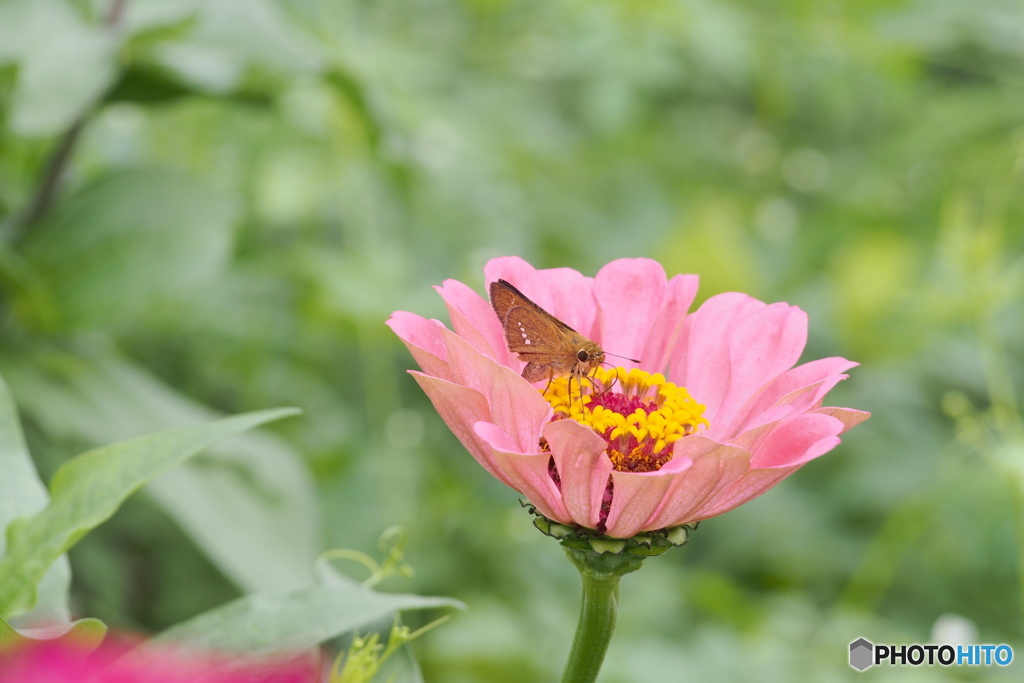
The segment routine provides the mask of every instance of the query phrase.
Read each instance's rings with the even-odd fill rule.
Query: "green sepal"
[[[538,512],[535,506],[525,501],[521,501],[522,506],[535,516],[533,523],[542,533],[556,539],[567,549],[586,551],[600,555],[609,554],[616,555],[627,554],[640,557],[661,555],[670,548],[684,545],[689,539],[690,533],[696,529],[698,524],[678,526],[640,533],[630,538],[624,539],[611,537],[581,526],[569,526],[550,520]]]

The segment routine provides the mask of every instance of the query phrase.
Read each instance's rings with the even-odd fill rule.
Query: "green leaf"
[[[0,65],[10,62],[17,63],[35,44],[44,40],[48,30],[59,32],[67,30],[79,22],[73,11],[66,3],[59,0],[8,0],[0,5]]]
[[[1,617],[0,619],[0,651],[10,646],[27,643],[38,640],[72,640],[79,646],[85,645],[92,649],[99,645],[106,633],[107,629],[106,625],[98,619],[88,618],[50,628],[17,630]]]
[[[5,382],[0,378],[0,532],[17,518],[36,513],[47,505],[48,499],[45,487],[39,478],[25,444],[16,409]],[[66,557],[61,556],[56,560],[43,577],[38,588],[38,601],[32,615],[23,615],[25,623],[31,624],[37,621],[62,622],[69,620],[68,599],[68,590],[70,582],[70,570]],[[4,556],[6,542],[4,533],[0,533],[0,559]]]
[[[76,457],[57,470],[50,485],[51,502],[45,509],[33,516],[16,520],[7,530],[7,555],[0,560],[0,616],[12,616],[31,608],[36,598],[36,586],[50,565],[89,531],[110,517],[128,496],[155,477],[215,442],[269,421],[297,413],[297,409],[286,408],[245,414],[202,425],[168,430],[93,450]]]
[[[270,0],[250,0],[244,3],[208,2],[196,3],[193,31],[177,40],[163,41],[152,50],[152,57],[156,64],[175,73],[184,81],[201,90],[224,93],[245,85],[246,77],[254,70],[291,73],[317,72],[324,61],[317,46],[302,32],[296,28],[277,2]]]
[[[266,433],[252,432],[213,447],[197,458],[171,470],[148,486],[145,493],[155,499],[222,571],[244,592],[284,590],[310,585],[313,581],[310,570],[321,547],[315,488],[301,455],[289,444]],[[139,366],[104,345],[91,345],[73,356],[60,352],[36,349],[24,354],[9,353],[0,359],[0,367],[16,393],[23,410],[52,437],[90,444],[106,443],[172,426],[186,426],[220,417],[212,411],[179,394]]]
[[[157,69],[151,68],[130,67],[124,71],[118,81],[107,95],[106,102],[128,102],[150,104],[176,101],[196,94],[195,90],[189,87],[171,75]]]
[[[382,127],[377,113],[372,106],[368,98],[366,90],[361,82],[351,74],[336,65],[326,73],[325,80],[347,99],[365,127],[367,138],[372,148],[378,150],[382,136]]]
[[[139,169],[107,175],[56,208],[51,219],[30,232],[22,245],[26,258],[50,289],[53,300],[60,303],[60,313],[66,326],[92,328],[136,320],[146,311],[173,297],[191,295],[218,275],[230,255],[235,208],[225,195],[189,177],[166,171]]]
[[[298,651],[314,647],[325,641],[356,629],[365,628],[397,611],[446,607],[463,608],[463,603],[450,598],[380,593],[356,584],[320,586],[285,592],[254,594],[246,596],[173,627],[155,637],[152,642],[231,652],[240,652],[265,655]]]
[[[52,135],[66,130],[77,117],[94,105],[114,78],[119,37],[105,27],[86,25],[65,3],[54,0],[17,0],[0,12],[0,43],[8,42],[10,46],[0,49],[0,62],[4,57],[18,59],[19,69],[8,124],[11,130],[20,135]]]

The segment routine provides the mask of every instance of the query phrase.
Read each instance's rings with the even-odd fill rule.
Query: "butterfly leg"
[[[570,372],[568,385],[570,401],[571,405],[572,384],[572,380],[575,376],[577,386],[581,410],[586,410],[586,405],[583,400],[582,384],[582,380],[585,375],[575,366]]]

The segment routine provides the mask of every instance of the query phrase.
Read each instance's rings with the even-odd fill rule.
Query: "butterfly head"
[[[594,369],[604,363],[605,359],[605,353],[598,344],[587,340],[578,350],[576,354],[576,375],[583,375],[588,374]]]

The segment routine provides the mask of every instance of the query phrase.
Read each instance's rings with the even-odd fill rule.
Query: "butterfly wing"
[[[529,381],[533,382],[570,372],[576,363],[574,341],[584,339],[571,328],[549,314],[504,280],[500,280],[491,284],[490,290],[492,306],[502,323],[508,348],[528,363],[522,375]]]

